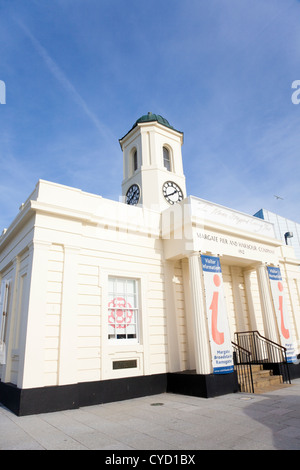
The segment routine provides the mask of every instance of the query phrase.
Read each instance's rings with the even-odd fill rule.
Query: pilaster
[[[78,363],[77,359],[78,315],[78,259],[79,249],[71,246],[64,246],[64,262],[63,275],[61,313],[60,335],[59,354],[58,386],[77,382],[77,369]]]
[[[242,300],[240,284],[239,280],[239,276],[242,276],[241,268],[232,266],[230,268],[232,283],[233,296],[234,300],[236,315],[236,322],[238,331],[246,331],[245,315],[246,317],[244,306]]]
[[[246,296],[249,315],[249,329],[253,331],[257,331],[258,329],[258,325],[256,315],[256,310],[254,305],[252,289],[251,276],[254,269],[249,269],[245,271],[244,272],[244,279]]]
[[[269,281],[268,281],[266,265],[262,264],[256,267],[260,297],[263,319],[264,326],[265,332],[265,336],[269,339],[274,342],[279,343],[278,331],[276,326],[277,324],[274,312],[274,308],[270,290]]]
[[[28,272],[32,282],[28,285],[29,293],[29,302],[27,314],[27,318],[24,318],[24,331],[26,335],[20,336],[20,359],[18,381],[17,387],[22,388],[30,388],[39,387],[44,383],[45,353],[45,327],[46,305],[47,281],[49,250],[51,243],[35,241],[29,246],[29,267]]]
[[[182,365],[181,356],[179,335],[178,320],[178,314],[176,304],[176,291],[173,279],[174,277],[174,262],[166,262],[165,269],[166,279],[165,286],[166,290],[167,320],[168,342],[169,372],[176,372],[182,370]]]
[[[13,262],[12,283],[11,287],[12,291],[11,297],[12,301],[12,304],[10,308],[10,315],[8,315],[6,329],[6,337],[5,342],[7,347],[6,354],[6,363],[3,369],[3,373],[1,379],[4,382],[9,382],[10,378],[12,358],[12,350],[14,346],[13,343],[14,327],[17,328],[16,321],[16,306],[17,288],[18,278],[20,263],[20,257],[16,256]]]

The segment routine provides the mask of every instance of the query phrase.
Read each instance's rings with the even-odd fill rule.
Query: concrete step
[[[260,380],[267,379],[271,376],[272,376],[269,370],[252,370],[253,381],[254,380],[258,381]],[[249,372],[244,370],[245,371],[240,372],[239,377],[240,375],[241,380],[243,380],[243,378],[247,378],[249,374]]]
[[[254,388],[254,393],[257,394],[263,394],[271,391],[275,391],[281,389],[288,388],[292,386],[292,384],[280,383],[281,384],[274,385],[270,385],[267,387],[260,387],[258,386]]]
[[[264,393],[267,391],[275,390],[282,387],[287,385],[282,383],[282,377],[278,375],[273,375],[273,371],[269,370],[265,370],[259,365],[254,365],[251,367],[252,371],[252,377],[254,389],[254,393]],[[249,377],[246,371],[242,371],[239,375],[239,379],[241,391],[247,391],[246,385],[249,381]]]
[[[274,376],[270,375],[267,377],[253,377],[254,390],[256,386],[257,387],[266,387],[275,385],[280,384],[282,383],[281,378],[280,376]]]

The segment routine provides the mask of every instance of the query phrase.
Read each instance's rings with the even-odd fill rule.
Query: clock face
[[[171,204],[174,204],[181,201],[183,198],[183,194],[181,188],[175,183],[171,181],[168,181],[163,184],[163,194],[167,202]]]
[[[138,203],[140,196],[140,189],[138,185],[137,184],[133,184],[128,190],[126,194],[126,203],[130,205],[135,205]]]

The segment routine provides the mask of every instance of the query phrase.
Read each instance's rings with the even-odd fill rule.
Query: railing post
[[[254,393],[254,387],[253,383],[252,370],[250,358],[251,355],[249,351],[239,345],[239,344],[232,342],[232,344],[234,351],[236,360],[235,363],[237,370],[238,381],[241,388],[243,387],[246,389],[242,391],[250,393]]]

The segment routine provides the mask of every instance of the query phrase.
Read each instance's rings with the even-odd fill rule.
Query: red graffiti
[[[117,297],[108,303],[108,307],[109,311],[108,321],[111,326],[115,328],[124,328],[131,323],[133,315],[133,311],[131,306],[123,297]]]

